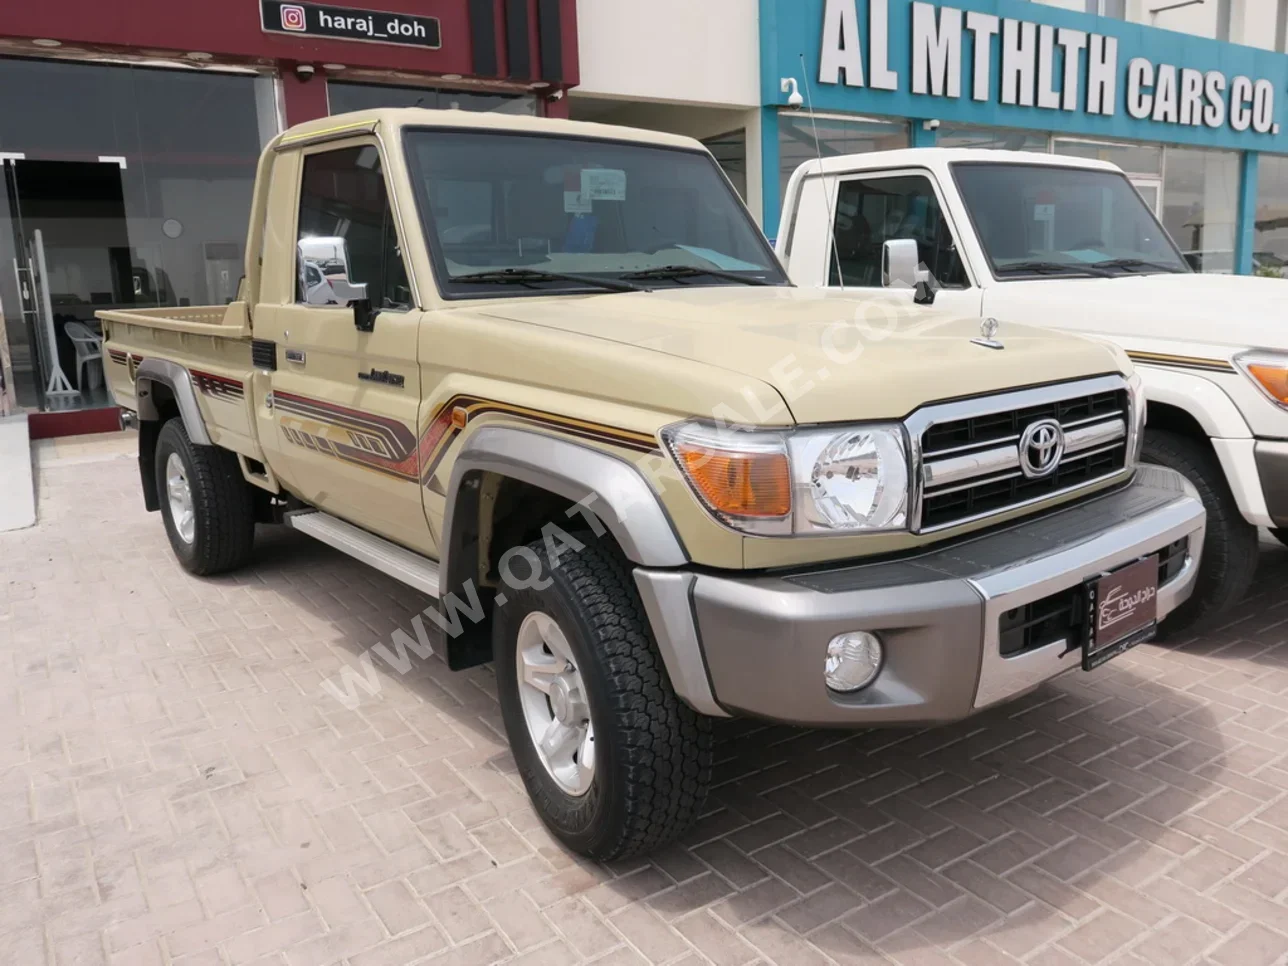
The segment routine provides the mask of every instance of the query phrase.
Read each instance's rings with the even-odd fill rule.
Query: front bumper
[[[1255,454],[1259,476],[1266,502],[1268,513],[1275,526],[1281,528],[1288,528],[1288,441],[1277,441],[1260,440],[1256,443]]]
[[[1002,620],[1008,613],[1082,586],[1090,579],[1186,540],[1185,557],[1157,593],[1161,620],[1189,597],[1197,574],[1206,517],[1197,493],[1178,473],[1158,467],[1143,467],[1129,488],[1004,530],[908,559],[781,576],[736,577],[706,573],[637,570],[637,583],[673,683],[682,697],[704,714],[745,715],[811,726],[930,723],[953,720],[1025,692],[1081,664],[1081,651],[1061,639],[1003,657]],[[841,695],[826,688],[823,675],[827,643],[837,634],[859,629],[878,633],[885,646],[885,664],[874,683],[859,693]]]

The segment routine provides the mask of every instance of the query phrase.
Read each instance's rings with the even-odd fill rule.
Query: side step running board
[[[440,597],[439,567],[438,563],[321,511],[309,509],[286,513],[286,524],[434,598]]]

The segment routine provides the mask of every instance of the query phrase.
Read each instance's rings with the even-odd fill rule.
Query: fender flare
[[[452,470],[440,542],[441,595],[437,603],[441,611],[453,608],[452,598],[464,592],[478,572],[480,486],[477,478],[489,472],[536,486],[577,503],[581,501],[615,539],[624,554],[634,565],[661,568],[676,568],[690,561],[659,499],[638,469],[627,461],[570,440],[533,431],[501,426],[484,426],[466,440]],[[462,634],[448,643],[448,665],[455,671],[491,659],[491,616],[466,626]]]
[[[149,358],[143,360],[138,366],[135,383],[138,418],[145,421],[157,421],[161,418],[151,394],[151,385],[155,383],[167,386],[173,393],[182,421],[190,439],[194,444],[208,446],[213,445],[204,422],[190,373],[185,367],[168,360]]]
[[[588,501],[588,507],[614,537],[626,557],[637,565],[662,568],[682,566],[690,561],[658,497],[637,468],[622,459],[566,439],[523,429],[492,426],[481,428],[467,439],[455,462],[449,487],[443,529],[443,572],[450,587],[458,584],[453,563],[463,522],[457,512],[466,478],[476,473],[491,472],[536,486],[577,502]]]
[[[1195,419],[1209,438],[1234,439],[1251,437],[1252,433],[1245,419],[1233,401],[1218,383],[1197,374],[1139,364],[1135,367],[1143,379],[1147,400],[1184,411]]]

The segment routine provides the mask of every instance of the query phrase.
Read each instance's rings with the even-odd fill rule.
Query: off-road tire
[[[1288,529],[1271,529],[1271,534],[1282,543],[1286,546],[1288,546]]]
[[[1259,552],[1257,528],[1243,518],[1216,455],[1209,446],[1184,435],[1160,430],[1147,430],[1143,450],[1143,461],[1168,467],[1184,475],[1197,489],[1207,513],[1206,533],[1200,569],[1192,597],[1164,621],[1163,630],[1168,637],[1200,632],[1217,624],[1222,615],[1245,596],[1255,576]]]
[[[158,436],[154,463],[161,512],[172,548],[184,569],[198,576],[211,576],[239,568],[249,561],[253,548],[255,521],[254,495],[243,475],[235,455],[218,447],[197,445],[192,442],[181,419],[173,418],[164,424]],[[178,454],[189,482],[195,518],[194,538],[189,544],[180,537],[173,518],[167,492],[165,467],[171,453]]]
[[[555,567],[541,541],[528,546],[540,562],[540,575],[551,582],[543,589],[502,587],[506,603],[496,608],[493,623],[494,666],[503,718],[518,768],[536,810],[553,834],[573,851],[604,862],[656,850],[686,832],[699,818],[710,783],[713,751],[710,721],[683,703],[675,693],[652,634],[627,563],[613,544],[578,534],[583,550],[561,547]],[[560,789],[539,758],[521,707],[516,659],[517,634],[522,621],[535,610],[545,613],[559,623],[578,661],[595,733],[596,772],[587,794],[575,798]]]

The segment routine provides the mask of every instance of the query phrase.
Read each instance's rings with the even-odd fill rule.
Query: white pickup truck
[[[1111,340],[1125,348],[1144,378],[1149,405],[1144,459],[1179,470],[1197,486],[1208,511],[1207,543],[1196,593],[1168,622],[1173,633],[1211,624],[1246,592],[1256,570],[1259,526],[1288,544],[1288,285],[1281,279],[1195,274],[1153,212],[1119,169],[1110,163],[1051,155],[991,150],[923,148],[830,158],[801,165],[788,184],[776,249],[795,283],[853,291],[884,289],[955,314],[986,317],[984,338],[1005,352],[1008,322],[1045,324]]]

